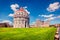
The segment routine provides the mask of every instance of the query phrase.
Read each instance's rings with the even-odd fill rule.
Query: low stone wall
[[[55,40],[59,40],[59,33],[57,31],[55,35]]]
[[[59,28],[58,26],[57,31],[55,35],[55,40],[60,40],[59,38],[60,26]]]

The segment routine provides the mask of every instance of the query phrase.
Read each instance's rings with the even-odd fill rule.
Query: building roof
[[[24,12],[25,11],[23,7],[19,7],[21,8],[15,12]]]
[[[19,11],[24,12],[25,11],[23,7],[22,6],[19,10]]]

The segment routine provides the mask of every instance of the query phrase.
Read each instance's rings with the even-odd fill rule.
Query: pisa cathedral
[[[29,26],[32,27],[37,27],[35,28],[40,27],[49,27],[50,23],[49,19],[48,21],[42,21],[39,19],[38,19],[31,25]]]
[[[29,28],[29,15],[26,10],[22,7],[20,9],[15,12],[14,13],[14,22],[13,27],[16,28]]]

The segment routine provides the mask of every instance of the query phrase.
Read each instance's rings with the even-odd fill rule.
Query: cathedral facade
[[[26,10],[22,7],[14,13],[14,22],[13,27],[16,28],[29,28],[29,15]]]
[[[33,27],[49,27],[50,21],[49,20],[47,21],[42,21],[38,19],[37,19],[33,25],[30,26]]]

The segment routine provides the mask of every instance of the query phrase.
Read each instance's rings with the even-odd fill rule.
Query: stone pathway
[[[57,30],[55,37],[55,40],[60,40],[60,27],[58,27]]]
[[[60,40],[60,26],[59,28],[59,40]]]

